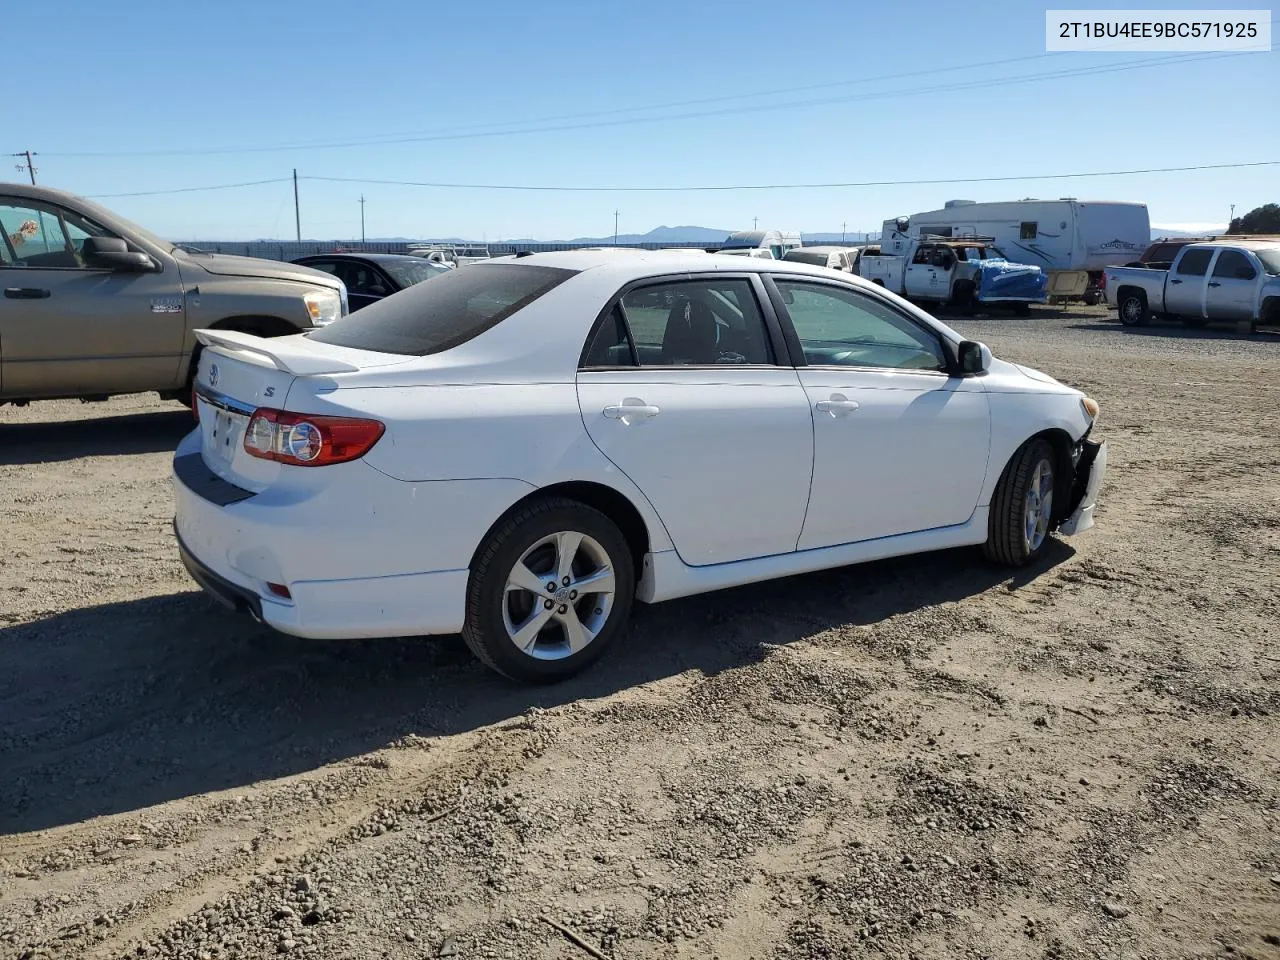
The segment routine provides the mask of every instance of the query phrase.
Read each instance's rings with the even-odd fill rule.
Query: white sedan
[[[890,556],[976,544],[1000,564],[1026,565],[1042,553],[1052,531],[1071,534],[1089,527],[1105,464],[1105,446],[1090,439],[1098,405],[1043,373],[999,360],[909,303],[859,278],[803,264],[714,255],[603,249],[508,257],[450,272],[307,334],[267,340],[231,331],[199,331],[203,347],[195,388],[199,427],[181,442],[173,460],[179,552],[194,578],[215,597],[286,633],[321,639],[459,633],[483,662],[511,678],[534,682],[564,678],[596,659],[623,632],[630,606]]]

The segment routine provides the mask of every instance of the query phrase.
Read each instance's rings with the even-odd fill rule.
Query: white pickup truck
[[[1241,332],[1253,332],[1259,323],[1280,323],[1280,238],[1269,240],[1249,240],[1194,243],[1181,248],[1167,271],[1142,267],[1110,267],[1105,270],[1108,303],[1118,310],[1120,322],[1129,326],[1145,325],[1155,314],[1179,319],[1189,326],[1202,326],[1211,321],[1233,322]]]
[[[1006,304],[1023,313],[1029,312],[1029,304],[1046,302],[1048,277],[1038,266],[1013,263],[987,238],[910,237],[898,230],[882,238],[879,256],[864,251],[859,260],[858,272],[863,277],[909,299],[945,302],[967,307],[997,303]]]

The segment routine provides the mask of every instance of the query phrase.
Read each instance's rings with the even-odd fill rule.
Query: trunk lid
[[[283,410],[290,389],[300,377],[335,376],[409,360],[405,357],[373,353],[316,343],[300,335],[267,339],[233,331],[197,330],[196,336],[204,346],[194,382],[204,463],[219,477],[257,494],[272,484],[284,469],[280,463],[252,456],[243,449],[244,434],[254,410],[264,406]]]

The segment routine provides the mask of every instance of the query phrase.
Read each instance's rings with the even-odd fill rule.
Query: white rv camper
[[[1127,202],[1060,200],[1028,200],[980,203],[963,200],[948,201],[943,209],[915,214],[908,218],[910,236],[986,236],[1015,260],[1039,266],[1049,274],[1048,295],[1054,298],[1096,297],[1103,269],[1134,261],[1150,243],[1150,222],[1146,204]],[[885,235],[894,229],[896,221],[885,221]]]

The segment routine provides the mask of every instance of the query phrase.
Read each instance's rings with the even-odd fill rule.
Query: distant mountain
[[[695,226],[681,226],[669,227],[664,225],[655,228],[644,234],[618,234],[617,241],[618,245],[641,243],[717,243],[723,241],[733,231]],[[595,245],[613,245],[614,237],[610,235],[606,237],[578,238],[565,242]]]
[[[1212,227],[1204,230],[1194,231],[1163,229],[1156,227],[1151,228],[1151,241],[1164,238],[1207,236],[1223,233],[1226,229],[1225,225],[1221,227]]]

